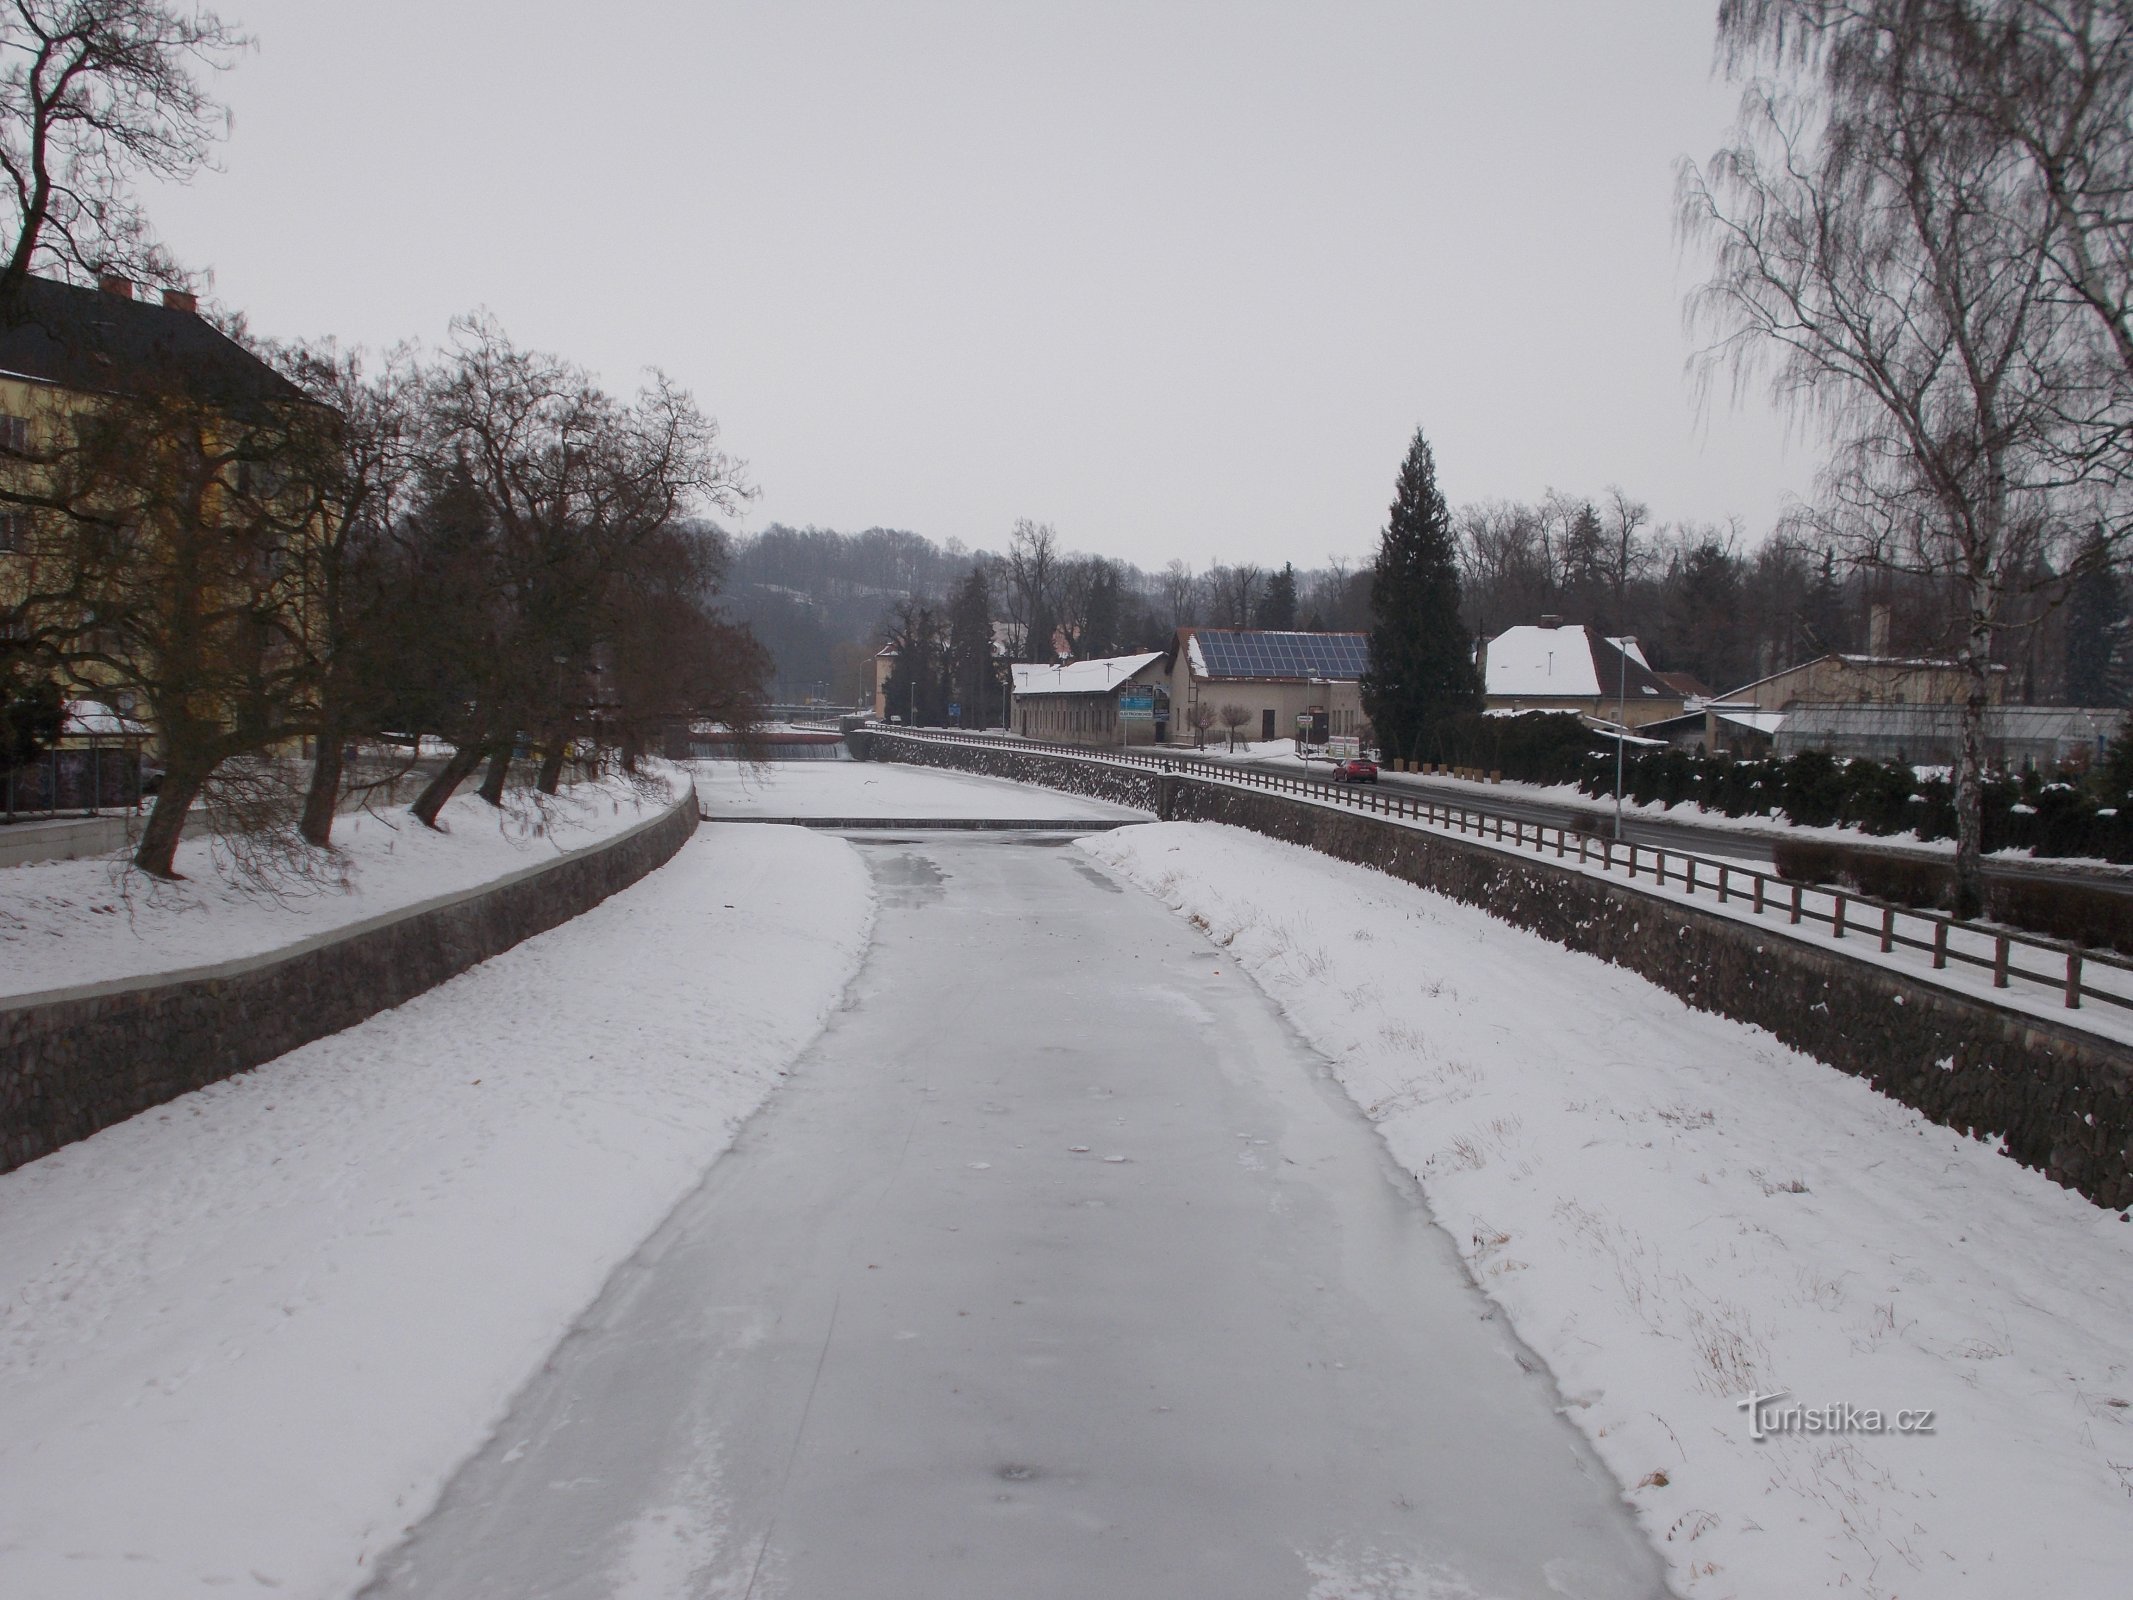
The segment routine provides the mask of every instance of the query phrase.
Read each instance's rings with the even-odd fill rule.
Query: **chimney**
[[[1546,629],[1555,629],[1560,627],[1563,619],[1560,615],[1552,614],[1545,614],[1539,620],[1539,627]]]
[[[1884,603],[1870,606],[1868,653],[1876,657],[1886,656],[1889,650],[1891,607]]]
[[[101,292],[123,299],[132,299],[134,294],[134,284],[130,279],[122,275],[107,273],[99,276],[98,285]]]
[[[196,315],[198,308],[196,295],[189,291],[165,287],[161,294],[162,305],[167,309]]]

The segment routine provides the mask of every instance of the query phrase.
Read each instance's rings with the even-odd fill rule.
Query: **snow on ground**
[[[605,1280],[694,1184],[835,1006],[866,945],[874,906],[865,868],[845,842],[793,828],[707,828],[669,864],[607,902],[396,1009],[0,1177],[0,1594],[45,1600],[152,1600],[210,1592],[347,1596],[428,1505]]]
[[[83,983],[145,976],[269,952],[422,901],[472,888],[604,840],[661,814],[672,797],[645,793],[619,777],[569,786],[554,798],[514,789],[500,811],[467,790],[454,798],[439,817],[444,831],[427,830],[401,807],[338,817],[332,857],[322,857],[317,881],[289,880],[275,893],[239,881],[211,838],[195,827],[180,844],[176,865],[187,881],[167,884],[131,869],[124,857],[32,863],[0,870],[0,999]],[[667,768],[670,786],[686,775]]]
[[[2064,1600],[2123,1596],[2133,1543],[2133,1225],[1746,1026],[1695,1011],[1640,978],[1379,874],[1225,827],[1163,823],[1082,840],[1082,846],[1208,929],[1316,1044],[1426,1193],[1481,1284],[1552,1368],[1572,1415],[1617,1475],[1684,1595],[1791,1599],[1813,1593],[1964,1600],[2047,1593]],[[1932,1433],[1789,1432],[1756,1441],[1740,1400],[1783,1390],[1773,1407],[1931,1410]]]
[[[805,760],[758,765],[732,761],[704,761],[691,764],[705,813],[708,817],[929,818],[997,820],[1091,820],[1144,817],[1148,814],[1123,806],[999,778],[888,762]]]

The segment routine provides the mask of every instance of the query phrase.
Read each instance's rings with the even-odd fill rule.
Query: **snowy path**
[[[1607,1473],[1554,1409],[1556,1391],[1480,1295],[1365,1121],[1227,955],[1059,839],[863,843],[881,901],[876,940],[848,1005],[731,1152],[613,1282],[368,1593],[384,1597],[827,1596],[1339,1600],[1365,1596],[1655,1595],[1661,1580]]]
[[[835,1007],[864,947],[873,905],[864,870],[843,842],[790,828],[705,829],[666,866],[584,914],[364,1023],[123,1123],[0,1178],[0,1596],[8,1600],[161,1600],[228,1594],[335,1600],[354,1591],[468,1455],[613,1271],[693,1186]]]

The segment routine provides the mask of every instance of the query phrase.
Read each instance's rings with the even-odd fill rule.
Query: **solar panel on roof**
[[[1207,631],[1196,635],[1210,677],[1354,679],[1360,676],[1367,662],[1366,640],[1360,635]]]

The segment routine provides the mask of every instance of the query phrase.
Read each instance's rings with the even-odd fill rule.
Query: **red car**
[[[1331,781],[1338,782],[1375,784],[1378,780],[1379,770],[1376,764],[1365,758],[1352,758],[1336,763],[1331,775]]]

